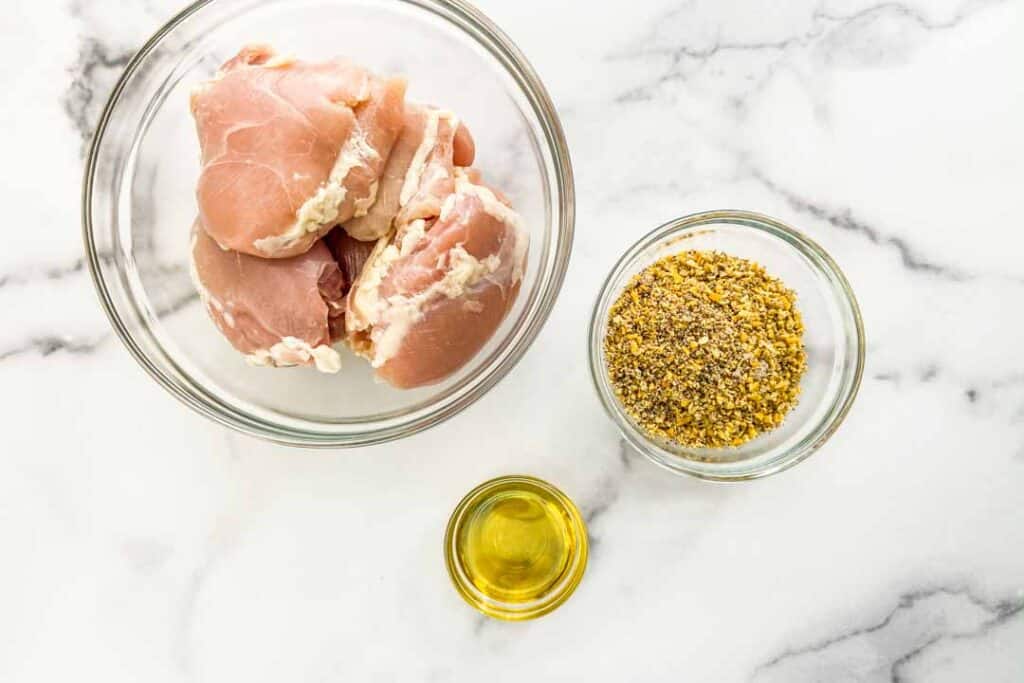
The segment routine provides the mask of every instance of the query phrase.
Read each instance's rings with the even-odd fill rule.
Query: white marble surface
[[[285,449],[235,435],[189,412],[149,380],[110,333],[82,266],[78,198],[83,147],[111,84],[130,54],[175,8],[163,0],[124,3],[12,0],[0,29],[0,120],[6,160],[0,190],[8,218],[0,261],[0,380],[4,435],[0,449],[0,681],[33,682],[597,680],[622,681],[1023,681],[1024,673],[1024,240],[1017,200],[1024,177],[1024,3],[942,0],[846,1],[637,0],[629,3],[480,0],[537,66],[561,112],[577,170],[578,224],[572,266],[553,316],[531,352],[500,386],[454,421],[401,443],[357,451],[311,452]],[[672,477],[626,451],[594,398],[584,362],[585,322],[601,279],[621,250],[651,226],[682,213],[723,206],[762,210],[802,227],[835,255],[859,294],[870,342],[864,385],[848,421],[822,452],[790,472],[754,484],[714,485]],[[443,524],[460,495],[486,477],[509,472],[533,472],[562,486],[587,511],[594,551],[585,580],[569,604],[539,621],[512,625],[486,620],[467,608],[450,588],[439,551]]]

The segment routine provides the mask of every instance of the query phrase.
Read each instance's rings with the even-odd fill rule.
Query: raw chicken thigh
[[[274,366],[310,364],[325,372],[337,372],[341,359],[332,344],[343,343],[372,363],[378,377],[400,389],[440,382],[467,364],[495,333],[516,300],[526,265],[528,236],[510,202],[471,168],[477,152],[470,132],[451,110],[405,102],[405,81],[379,78],[345,59],[313,64],[276,56],[269,47],[246,47],[211,80],[198,86],[191,97],[204,164],[197,189],[200,214],[193,230],[193,276],[208,311],[221,332],[253,364]]]
[[[433,216],[439,209],[438,199],[430,200],[431,190],[442,198],[450,194],[454,186],[452,179],[453,166],[471,166],[475,156],[475,145],[468,129],[449,112],[410,103],[406,105],[403,128],[383,170],[376,202],[365,215],[345,222],[344,227],[348,234],[359,240],[375,240],[388,234],[399,211],[403,211],[401,222],[409,222],[418,213],[428,217],[432,212],[422,203],[434,206]],[[421,178],[428,174],[434,182],[421,184]]]
[[[197,189],[201,223],[220,246],[260,257],[279,258],[302,254],[337,223],[367,212],[375,201],[379,177],[404,122],[404,79],[378,79],[361,67],[342,59],[313,64],[279,56],[266,46],[249,46],[227,62],[214,79],[197,85],[191,97],[191,107],[200,141],[202,170]]]
[[[438,382],[465,365],[492,336],[512,306],[523,276],[529,239],[517,214],[491,190],[460,169],[454,170],[454,193],[446,196],[437,218],[415,220],[407,226],[400,226],[393,240],[382,239],[350,292],[345,322],[352,348],[369,359],[381,378],[402,389]]]
[[[192,237],[192,274],[201,298],[214,322],[229,342],[253,364],[275,366],[314,364],[322,372],[337,372],[340,368],[340,356],[330,345],[340,331],[348,283],[329,249],[320,241],[305,253],[295,257],[279,259],[265,259],[222,249],[196,222]]]
[[[400,208],[394,222],[398,227],[410,225],[416,219],[429,219],[439,215],[442,201],[454,192],[454,147],[455,133],[459,126],[459,119],[451,112],[433,109],[427,109],[426,122],[422,141],[407,171],[400,194]]]

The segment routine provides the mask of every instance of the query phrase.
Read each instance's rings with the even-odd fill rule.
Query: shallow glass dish
[[[713,480],[744,480],[769,475],[795,465],[815,452],[838,428],[855,399],[863,373],[865,344],[863,326],[857,301],[841,269],[819,245],[792,228],[772,218],[752,212],[725,210],[688,215],[663,225],[640,240],[623,255],[605,281],[592,316],[589,339],[589,357],[593,381],[605,409],[632,446],[655,463],[675,472]],[[609,382],[603,348],[609,309],[634,275],[659,259],[685,250],[718,251],[761,263],[771,275],[779,278],[797,293],[797,305],[803,317],[808,368],[802,379],[800,400],[779,428],[762,434],[738,448],[692,449],[646,435],[626,413]]]
[[[102,303],[118,336],[148,373],[175,396],[205,416],[241,431],[286,444],[329,447],[361,445],[403,437],[438,423],[469,405],[502,378],[525,352],[546,319],[560,289],[570,253],[574,221],[574,193],[571,166],[560,122],[542,83],[521,53],[496,26],[463,0],[205,0],[191,5],[159,30],[129,63],[102,115],[88,159],[83,190],[83,227],[87,259]],[[492,340],[466,367],[439,385],[402,392],[375,381],[367,364],[345,352],[340,374],[323,375],[310,368],[272,369],[249,367],[219,334],[200,305],[188,272],[189,229],[197,210],[193,189],[199,172],[199,149],[188,106],[191,85],[208,78],[246,42],[267,42],[283,53],[313,60],[345,55],[382,74],[403,74],[410,80],[409,99],[452,108],[470,126],[477,145],[477,167],[510,197],[524,219],[531,241],[527,270],[517,302]]]

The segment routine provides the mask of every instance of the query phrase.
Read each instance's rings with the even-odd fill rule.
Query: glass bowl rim
[[[464,380],[463,390],[443,406],[421,408],[411,419],[382,427],[369,426],[347,434],[312,432],[281,424],[270,423],[208,395],[187,390],[149,358],[122,317],[105,280],[100,255],[95,243],[92,210],[94,184],[98,159],[108,125],[128,83],[145,59],[178,25],[217,0],[196,0],[172,17],[149,38],[127,63],[106,101],[91,140],[84,169],[81,199],[81,224],[86,261],[99,302],[118,338],[145,372],[174,397],[208,419],[242,433],[283,445],[314,448],[341,448],[365,446],[399,439],[436,426],[457,414],[481,398],[515,366],[530,347],[550,315],[567,273],[575,227],[575,192],[572,166],[564,131],[556,109],[537,72],[512,40],[494,23],[466,0],[393,0],[428,11],[446,20],[480,46],[508,72],[529,104],[537,124],[554,173],[549,181],[558,191],[552,199],[556,207],[558,220],[553,222],[552,265],[539,273],[538,292],[532,311],[527,311],[519,330],[508,339],[513,342],[494,365],[483,366]]]
[[[632,447],[655,464],[675,474],[683,474],[706,480],[725,482],[757,479],[789,469],[812,455],[830,438],[846,418],[859,391],[864,370],[866,343],[862,317],[856,297],[847,279],[838,265],[819,244],[793,227],[769,216],[757,212],[735,209],[721,209],[688,214],[662,224],[633,243],[616,262],[603,282],[593,308],[588,331],[588,351],[591,380],[603,408]],[[696,467],[689,459],[672,454],[666,457],[642,432],[631,424],[615,397],[604,372],[601,350],[603,340],[597,338],[602,315],[610,307],[614,284],[643,252],[660,242],[721,223],[757,230],[778,239],[804,256],[812,269],[825,278],[832,296],[851,315],[853,326],[845,329],[847,339],[852,334],[855,340],[854,371],[849,378],[841,383],[831,402],[833,407],[809,434],[815,437],[808,442],[806,438],[784,451],[782,455],[760,466],[736,472],[707,471],[713,464],[701,462],[704,468]]]

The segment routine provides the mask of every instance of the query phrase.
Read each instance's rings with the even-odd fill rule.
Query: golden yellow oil
[[[579,583],[586,565],[587,542],[585,525],[577,508],[561,491],[543,481],[531,477],[511,476],[486,482],[467,495],[453,513],[446,538],[446,556],[453,583],[469,603],[486,614],[505,619],[527,619],[546,613],[563,602]]]

